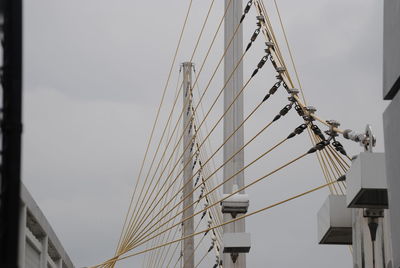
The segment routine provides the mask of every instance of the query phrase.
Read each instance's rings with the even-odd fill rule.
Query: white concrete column
[[[243,53],[243,31],[241,26],[228,50],[224,59],[224,83],[226,82],[239,61]],[[224,25],[224,36],[225,42],[224,49],[226,48],[233,35],[243,13],[242,0],[232,0],[226,15]],[[241,94],[225,116],[224,121],[223,140],[230,136],[243,121],[243,95]],[[236,70],[227,85],[224,91],[224,111],[233,101],[243,86],[243,67],[241,63]],[[224,152],[224,162],[237,152],[244,144],[244,131],[242,126],[225,145],[223,150]],[[224,166],[223,176],[225,180],[229,178],[244,166],[244,151],[241,151],[231,160]],[[242,268],[246,267],[246,260],[245,254],[240,254],[237,260],[234,264],[230,254],[223,254],[223,267],[226,268],[238,267]],[[227,182],[223,186],[223,193],[228,194],[232,193],[232,189],[234,184],[238,185],[238,189],[244,187],[244,174],[242,171],[233,179]],[[245,232],[245,219],[223,226],[223,233],[238,232]],[[223,215],[224,221],[228,221],[232,219],[231,214],[226,213]],[[225,8],[228,6],[229,0],[225,0]]]
[[[388,263],[393,263],[393,259],[392,242],[391,232],[390,219],[390,214],[389,210],[385,210],[384,213],[383,226],[384,230],[383,239],[384,252],[385,256],[385,267],[390,267],[386,265],[390,264]]]
[[[353,258],[354,268],[373,268],[372,261],[372,245],[369,232],[367,219],[363,217],[363,209],[353,209]]]
[[[190,62],[186,62],[182,64],[183,70],[183,127],[184,131],[183,136],[183,150],[185,150],[183,156],[183,165],[185,165],[183,175],[183,183],[186,184],[183,190],[183,196],[185,199],[183,202],[183,208],[190,207],[183,212],[183,219],[190,217],[194,214],[193,205],[193,193],[191,193],[193,189],[193,180],[192,178],[193,172],[192,168],[193,164],[193,159],[191,159],[191,154],[190,149],[193,137],[193,129],[189,129],[192,123],[193,115],[191,107],[192,103],[191,99],[192,93],[192,72],[193,64]],[[194,268],[194,237],[183,240],[183,268]],[[184,237],[193,234],[194,228],[194,217],[184,222],[182,228],[182,233]]]
[[[62,268],[62,258],[58,258],[60,259],[56,261],[58,262],[56,263],[58,268]]]
[[[48,235],[46,235],[42,238],[41,243],[42,245],[40,259],[40,267],[43,268],[47,268],[47,264],[48,240]]]
[[[376,233],[376,239],[373,244],[368,224],[368,218],[364,216],[364,209],[353,209],[353,262],[355,268],[385,268],[392,259],[392,256],[390,244],[390,236],[388,226],[387,211],[384,212],[385,217],[377,219],[378,225]]]

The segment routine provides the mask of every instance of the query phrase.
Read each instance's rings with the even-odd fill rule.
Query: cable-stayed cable
[[[156,114],[156,118],[152,128],[148,143],[146,149],[144,158],[143,158],[136,185],[133,192],[130,205],[131,203],[132,205],[133,198],[136,192],[137,187],[143,168],[148,152],[154,133],[155,127],[156,127],[160,112],[162,105],[164,101],[165,94],[169,83],[172,72],[181,43],[182,39],[187,23],[192,5],[193,0],[190,0],[183,25],[181,30],[179,39],[173,58],[170,68],[167,80],[164,87],[162,96],[159,107]],[[122,238],[122,235],[124,231],[126,225],[126,221],[128,217],[128,214],[131,208],[131,204],[128,209],[128,212],[126,216],[118,243],[116,251],[117,253],[118,249],[118,248]]]
[[[265,207],[238,217],[229,221],[223,223],[217,226],[212,227],[192,234],[188,236],[160,245],[152,249],[150,249],[138,252],[125,256],[119,258],[118,261],[119,261],[132,257],[142,254],[154,249],[166,246],[167,245],[179,242],[190,237],[196,236],[200,234],[204,233],[212,229],[220,228],[225,225],[235,222],[262,212],[283,204],[301,197],[319,190],[324,188],[332,184],[336,183],[336,181],[332,182],[319,186],[307,191],[289,198],[284,200]],[[93,266],[93,268],[101,266],[99,265],[95,265],[97,266]],[[108,261],[100,265],[102,265],[106,263],[110,261]]]

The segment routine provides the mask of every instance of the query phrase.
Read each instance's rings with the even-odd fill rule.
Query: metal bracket
[[[365,133],[360,134],[348,129],[344,131],[343,136],[344,138],[352,140],[356,142],[359,142],[361,146],[363,146],[365,150],[365,152],[373,152],[373,147],[375,147],[376,143],[376,139],[372,132],[372,126],[368,124],[366,127]]]
[[[384,216],[384,210],[382,209],[364,209],[363,213],[364,215],[364,217],[368,218],[368,225],[370,232],[372,242],[375,242],[376,239],[377,229],[379,225],[379,220],[377,219],[385,217]]]
[[[364,209],[363,214],[364,217],[373,218],[383,218],[384,216],[384,209],[372,209],[368,208],[370,209]]]
[[[299,93],[299,90],[295,88],[291,88],[287,90],[289,94],[296,95]]]
[[[249,204],[249,199],[247,194],[243,194],[237,193],[221,201],[221,209],[222,213],[230,213],[232,217],[232,218],[236,218],[237,214],[243,214],[247,213],[248,208]],[[236,192],[238,190],[238,186],[235,184],[233,187],[232,192]]]
[[[280,74],[286,71],[286,68],[282,66],[281,67],[277,67],[276,70],[279,74]]]
[[[364,146],[365,151],[370,152],[372,152],[373,148],[376,144],[376,139],[372,132],[372,128],[369,124],[366,126],[365,139],[361,141]]]
[[[334,130],[340,126],[340,123],[338,121],[334,120],[328,120],[326,121],[329,125],[329,130],[325,131],[326,134],[332,138],[334,138],[338,136],[338,134],[336,130]]]
[[[233,263],[236,263],[237,259],[238,259],[239,253],[231,253],[231,258]]]

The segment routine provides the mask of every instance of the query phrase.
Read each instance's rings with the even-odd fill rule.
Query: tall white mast
[[[243,32],[242,27],[240,27],[228,50],[224,59],[224,83],[228,80],[230,75],[235,68],[243,52]],[[224,23],[224,50],[227,47],[239,23],[243,11],[242,6],[242,0],[232,0],[226,15]],[[224,121],[223,140],[225,141],[237,128],[243,120],[243,95],[241,95],[225,116]],[[243,66],[240,64],[231,78],[224,91],[224,111],[227,109],[243,86]],[[224,162],[239,150],[243,146],[244,140],[244,132],[242,126],[225,145],[223,150],[224,152]],[[223,176],[225,180],[229,178],[244,166],[244,153],[242,150],[224,166]],[[223,256],[223,268],[229,268],[238,267],[242,268],[246,267],[246,261],[245,254],[239,253],[237,260],[233,262],[231,254],[225,253]],[[224,183],[223,190],[223,194],[231,194],[233,189],[233,185],[237,185],[240,188],[244,186],[244,175],[242,171],[233,179]],[[223,233],[241,233],[245,232],[245,219],[223,226]],[[232,220],[232,215],[229,213],[223,213],[224,221]],[[225,0],[225,10],[229,4],[229,0]]]
[[[193,119],[193,115],[191,107],[192,103],[191,101],[192,83],[192,74],[193,64],[190,62],[185,62],[182,64],[183,72],[183,130],[183,148],[184,152],[183,159],[183,165],[185,165],[183,175],[183,184],[185,185],[183,189],[183,197],[186,197],[183,203],[183,209],[190,205],[183,213],[183,219],[191,217],[194,213],[193,208],[193,182],[188,182],[188,180],[192,179],[193,171],[192,172],[193,161],[191,157],[190,146],[188,144],[193,142],[193,133],[195,132],[190,130],[191,120]],[[183,268],[194,268],[194,238],[190,237],[183,241]],[[182,226],[182,233],[183,237],[193,234],[194,230],[194,218],[192,217],[184,222]]]

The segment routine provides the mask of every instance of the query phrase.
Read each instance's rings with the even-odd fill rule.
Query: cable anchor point
[[[331,139],[333,139],[338,136],[338,134],[336,130],[340,125],[340,123],[338,121],[334,120],[328,120],[326,121],[329,126],[329,130],[325,131],[325,133],[329,136],[330,136]]]
[[[299,90],[295,88],[289,88],[288,90],[287,88],[287,92],[293,96],[299,94]]]
[[[247,3],[242,16],[239,23],[242,23],[246,15],[249,11],[251,7],[253,0],[251,0]]]
[[[259,24],[258,26],[258,22],[257,24],[258,28],[256,29],[251,37],[250,41],[247,46],[245,50],[246,53],[250,48],[257,38],[261,30]]]
[[[257,67],[253,72],[251,76],[252,79],[264,65],[268,59],[268,58],[270,55],[271,54],[266,54],[266,55],[262,57],[262,58],[257,65]]]
[[[361,134],[349,129],[345,130],[343,134],[343,137],[350,140],[357,142],[362,146],[363,146],[366,152],[372,152],[376,144],[376,138],[373,134],[371,125],[368,124],[366,127],[365,133],[361,133]]]

